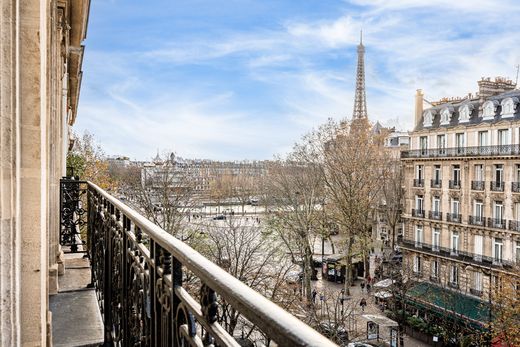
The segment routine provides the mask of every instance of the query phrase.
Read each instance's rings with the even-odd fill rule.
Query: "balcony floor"
[[[90,268],[88,259],[83,259],[81,254],[65,254],[65,274],[59,277],[60,289],[59,293],[50,297],[49,302],[50,309],[52,313],[52,324],[53,346],[57,347],[74,346],[100,346],[103,342],[103,325],[94,290],[86,287],[90,282]]]

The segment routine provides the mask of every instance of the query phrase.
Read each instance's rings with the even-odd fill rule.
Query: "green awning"
[[[448,314],[454,318],[464,319],[469,319],[473,323],[481,326],[488,323],[490,311],[489,303],[481,301],[476,298],[426,282],[415,283],[406,294],[408,301],[415,305],[432,310],[444,315]]]

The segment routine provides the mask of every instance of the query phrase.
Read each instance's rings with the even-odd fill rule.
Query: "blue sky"
[[[430,101],[446,96],[462,96],[477,90],[476,81],[483,76],[505,76],[516,79],[516,64],[520,63],[520,1],[446,0],[417,1],[407,0],[342,1],[338,0],[192,0],[158,1],[126,0],[92,0],[83,67],[84,73],[77,121],[74,130],[81,134],[85,129],[93,134],[108,155],[121,154],[140,160],[150,159],[158,151],[173,151],[184,158],[235,159],[271,159],[273,155],[286,153],[301,136],[331,117],[338,119],[351,118],[355,85],[356,49],[361,27],[364,34],[368,114],[370,119],[405,130],[412,128],[415,89],[422,88]]]

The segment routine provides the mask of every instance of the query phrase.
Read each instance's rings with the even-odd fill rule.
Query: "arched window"
[[[443,125],[448,125],[450,121],[453,111],[451,107],[446,107],[444,108],[443,108],[440,114],[440,124]]]
[[[473,105],[471,104],[465,104],[467,105],[460,106],[459,109],[459,123],[461,123],[468,122],[472,111],[473,109]]]
[[[482,114],[483,118],[494,118],[495,116],[496,108],[498,103],[496,102],[498,101],[491,100],[490,101],[486,101],[483,105],[483,112]]]
[[[424,127],[428,127],[432,126],[433,118],[433,114],[431,110],[427,110],[426,112],[425,110],[424,117],[423,125]]]
[[[518,103],[518,98],[514,97],[510,97],[502,100],[501,104],[502,108],[501,114],[502,118],[504,118],[513,117]]]

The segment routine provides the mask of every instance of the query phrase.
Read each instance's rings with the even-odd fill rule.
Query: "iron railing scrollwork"
[[[219,315],[219,303],[221,299],[236,309],[270,339],[284,346],[337,346],[329,340],[237,279],[181,241],[177,239],[95,185],[88,183],[88,213],[89,253],[91,258],[92,278],[105,327],[105,345],[112,346],[232,346],[239,347],[238,341],[223,328]],[[199,301],[192,285],[187,287],[185,281],[185,271],[195,276],[200,282]]]
[[[471,188],[472,190],[483,191],[485,188],[485,181],[472,181],[471,184]]]
[[[426,158],[449,157],[460,157],[483,156],[503,156],[520,155],[520,145],[516,144],[511,145],[503,145],[481,146],[460,147],[444,148],[421,149],[404,151],[401,152],[401,158]]]
[[[413,187],[424,187],[424,179],[414,179],[413,182]]]
[[[86,202],[87,182],[68,178],[64,178],[60,180],[60,244],[63,248],[64,252],[72,253],[81,252],[85,252],[84,246],[86,242],[82,236],[82,230],[87,222],[87,214],[83,204]]]

